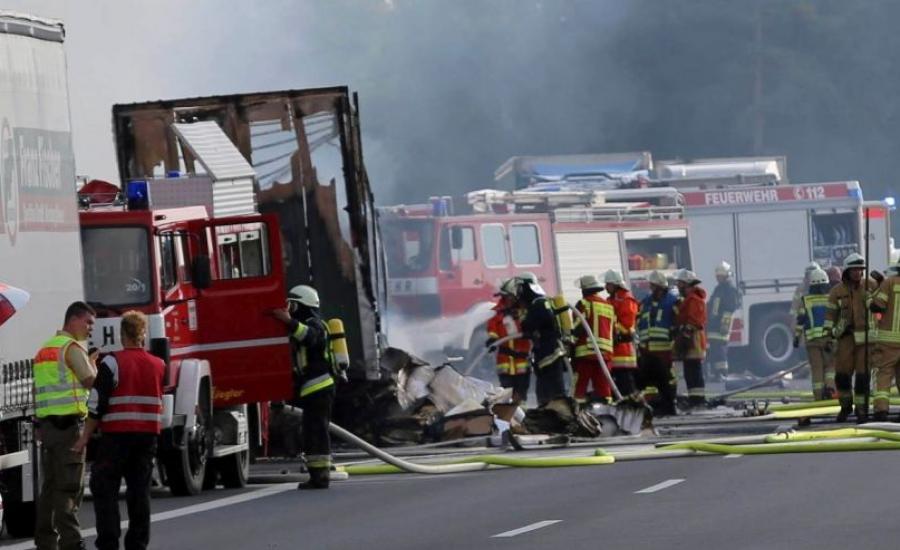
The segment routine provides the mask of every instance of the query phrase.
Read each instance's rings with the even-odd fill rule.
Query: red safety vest
[[[531,349],[531,341],[526,338],[516,338],[501,345],[498,349],[496,355],[496,367],[499,374],[519,375],[528,373],[529,364],[528,355]],[[488,320],[487,327],[488,337],[498,339],[508,336],[512,332],[521,333],[520,323],[512,314],[498,308],[501,304],[495,305],[496,314]]]
[[[113,371],[114,377],[118,382],[110,395],[108,408],[101,418],[100,429],[106,433],[121,433],[125,432],[148,433],[159,433],[161,429],[162,409],[162,384],[164,373],[164,364],[162,360],[150,354],[144,349],[128,348],[114,353],[103,361]]]
[[[580,300],[576,305],[576,309],[581,312],[590,328],[599,349],[607,362],[613,350],[613,329],[615,322],[615,311],[612,305],[598,294],[593,294]],[[595,352],[586,333],[576,339],[575,357],[595,357]]]

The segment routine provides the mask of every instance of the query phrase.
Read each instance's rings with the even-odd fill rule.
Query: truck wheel
[[[753,362],[750,369],[756,374],[763,376],[772,374],[793,364],[794,349],[792,344],[793,336],[790,317],[787,312],[779,309],[771,309],[760,314],[752,320],[751,331],[751,344],[753,352]]]
[[[242,488],[246,486],[249,475],[250,454],[249,450],[239,452],[216,459],[217,467],[220,473],[222,483],[225,488]]]
[[[4,508],[3,513],[3,523],[8,534],[14,538],[30,538],[34,536],[34,530],[36,518],[36,506],[34,501],[28,502],[13,502],[6,500],[3,503]]]
[[[204,383],[200,391],[197,422],[196,429],[190,431],[185,435],[182,448],[171,451],[164,458],[164,465],[166,469],[166,475],[172,494],[176,496],[186,496],[199,494],[203,488],[208,460],[212,444],[212,419],[209,408],[209,390],[208,383]]]

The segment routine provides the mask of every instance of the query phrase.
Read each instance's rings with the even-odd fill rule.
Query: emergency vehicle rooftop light
[[[896,202],[894,197],[885,197],[883,201],[886,206],[891,210],[895,209],[896,205]]]
[[[127,206],[129,210],[141,210],[149,208],[149,195],[148,182],[145,180],[133,180],[128,183],[126,193]]]

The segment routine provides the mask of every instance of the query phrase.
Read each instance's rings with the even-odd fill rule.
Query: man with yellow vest
[[[619,271],[611,269],[606,272],[604,276],[605,287],[609,297],[609,301],[615,310],[614,343],[611,366],[614,380],[622,396],[634,395],[637,391],[636,375],[637,367],[637,360],[634,343],[639,304],[632,294],[625,286],[624,278]]]
[[[37,502],[35,534],[35,545],[40,550],[70,550],[84,548],[78,517],[78,512],[83,496],[84,453],[71,450],[79,439],[84,419],[87,415],[87,396],[96,376],[95,359],[82,344],[90,335],[96,316],[95,310],[83,302],[74,302],[66,309],[63,328],[44,344],[34,358],[33,367],[35,410],[39,434],[42,483]]]
[[[810,366],[814,399],[819,400],[830,398],[834,381],[834,373],[831,367],[831,342],[824,326],[828,304],[829,281],[827,273],[823,270],[817,269],[810,273],[808,293],[802,296],[797,311],[794,347],[799,347],[801,336],[804,338],[807,355]]]
[[[900,273],[894,270],[894,273],[888,273],[888,277],[882,281],[870,305],[871,311],[881,315],[874,338],[873,363],[875,380],[874,405],[874,421],[883,422],[888,420],[890,389],[893,384],[900,384]]]
[[[526,402],[530,381],[530,357],[531,343],[526,337],[514,338],[499,345],[495,344],[498,340],[521,333],[520,321],[523,313],[516,300],[516,282],[512,278],[502,284],[498,293],[499,298],[493,309],[495,313],[487,322],[488,338],[485,345],[496,352],[496,368],[501,387],[513,389],[513,400],[518,403]]]
[[[288,296],[288,309],[274,309],[273,315],[287,325],[294,353],[299,389],[299,405],[303,409],[302,430],[302,445],[310,477],[308,481],[299,484],[297,489],[328,489],[330,484],[331,452],[329,429],[335,396],[334,359],[331,352],[328,329],[319,312],[320,303],[317,291],[308,285],[299,285],[290,289]]]
[[[641,303],[638,321],[638,330],[640,350],[640,379],[641,390],[652,386],[659,392],[654,409],[655,416],[677,415],[676,400],[677,380],[673,371],[673,346],[675,323],[681,299],[671,291],[666,275],[660,271],[654,271],[648,276],[651,292]]]
[[[574,396],[577,402],[586,404],[588,384],[592,385],[594,397],[607,401],[611,395],[611,387],[603,372],[591,341],[592,336],[608,367],[611,364],[614,344],[613,333],[615,322],[615,311],[613,305],[601,296],[602,285],[594,275],[584,275],[576,281],[576,285],[581,289],[583,298],[574,306],[584,317],[592,332],[590,336],[580,322],[575,324],[573,334],[576,338],[574,354],[574,367],[575,381]]]

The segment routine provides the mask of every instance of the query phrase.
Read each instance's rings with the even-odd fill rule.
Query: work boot
[[[806,427],[811,425],[811,417],[800,417],[802,418],[798,418],[797,423],[798,427]]]
[[[888,412],[886,411],[876,411],[873,416],[874,423],[875,422],[887,422],[888,420]]]
[[[841,423],[846,423],[852,411],[852,405],[849,403],[841,403],[841,408],[836,418],[836,422]]]
[[[856,424],[863,424],[869,422],[869,416],[868,411],[857,405],[856,410]]]
[[[309,481],[299,483],[297,488],[300,490],[315,489],[328,489],[330,484],[329,469],[325,468],[309,468]]]

